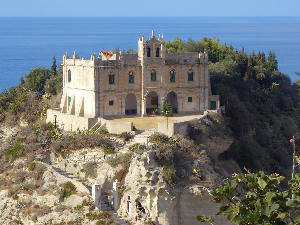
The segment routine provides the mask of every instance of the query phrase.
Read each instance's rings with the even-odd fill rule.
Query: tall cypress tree
[[[54,55],[52,65],[51,67],[50,74],[51,77],[55,77],[57,74],[57,70],[56,59]]]

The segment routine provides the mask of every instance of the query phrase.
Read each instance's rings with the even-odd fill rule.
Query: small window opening
[[[156,81],[156,71],[152,71],[151,74],[151,81]]]
[[[115,83],[115,79],[114,74],[109,74],[109,84],[114,84]]]
[[[109,103],[110,106],[114,105],[114,101],[112,100],[110,100]]]
[[[159,57],[160,55],[160,49],[158,48],[156,48],[156,57]]]
[[[192,102],[192,97],[188,97],[188,102]]]
[[[175,82],[175,70],[171,70],[173,71],[170,71],[170,82]]]
[[[194,80],[193,77],[194,79],[193,72],[193,71],[189,71],[188,74],[188,81],[193,81]]]
[[[148,46],[147,51],[147,57],[151,57],[151,50]]]
[[[129,75],[129,83],[134,83],[134,77],[133,72],[130,72]]]
[[[68,70],[68,82],[71,82],[71,70]]]

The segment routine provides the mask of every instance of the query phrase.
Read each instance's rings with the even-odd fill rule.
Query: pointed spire
[[[74,51],[73,56],[74,59],[77,59],[77,56],[76,51]]]
[[[154,29],[152,27],[152,37],[151,35],[152,38],[155,37],[154,33]]]

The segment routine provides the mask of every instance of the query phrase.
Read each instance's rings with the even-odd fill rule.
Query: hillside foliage
[[[297,116],[299,112],[299,104],[298,85],[291,82],[288,76],[279,71],[276,57],[273,52],[269,52],[267,56],[262,52],[247,54],[243,48],[239,50],[221,43],[218,39],[210,38],[204,38],[199,41],[190,40],[184,41],[178,38],[173,41],[167,41],[166,46],[167,52],[206,52],[209,59],[209,67],[211,78],[212,94],[220,95],[221,105],[224,106],[227,125],[232,131],[233,136],[235,140],[229,150],[220,155],[221,160],[233,159],[239,164],[241,169],[245,167],[254,171],[258,171],[262,169],[269,172],[283,172],[288,169],[291,158],[289,151],[289,140],[296,132],[299,122]]]

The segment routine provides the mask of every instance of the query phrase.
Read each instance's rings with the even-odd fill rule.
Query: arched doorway
[[[151,92],[147,95],[146,100],[146,112],[149,114],[153,112],[154,111],[158,112],[158,96],[156,92]]]
[[[125,103],[125,114],[128,115],[136,115],[137,113],[137,100],[135,94],[129,94],[126,96]]]
[[[172,91],[168,93],[167,98],[167,99],[170,103],[172,107],[173,111],[173,113],[177,113],[178,111],[178,105],[177,94],[174,92]]]

